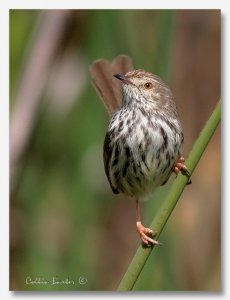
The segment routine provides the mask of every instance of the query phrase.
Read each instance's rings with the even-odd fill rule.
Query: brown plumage
[[[114,193],[122,193],[136,199],[137,213],[137,217],[136,226],[142,240],[145,244],[158,244],[158,242],[151,237],[152,230],[141,225],[139,207],[139,200],[147,198],[157,187],[164,184],[168,179],[174,170],[177,174],[180,170],[187,171],[184,164],[184,160],[181,156],[181,151],[183,140],[183,134],[173,95],[168,86],[157,76],[143,70],[133,70],[132,60],[126,56],[119,56],[113,60],[112,64],[105,60],[98,60],[93,63],[90,70],[94,85],[111,116],[104,143],[104,164],[107,177],[111,187]]]

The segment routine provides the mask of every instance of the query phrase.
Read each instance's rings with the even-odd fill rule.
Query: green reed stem
[[[180,197],[189,179],[186,175],[179,174],[176,179],[173,183],[169,190],[168,194],[160,209],[155,217],[152,222],[150,228],[154,229],[157,234],[154,238],[158,239],[161,233]],[[193,147],[186,161],[186,165],[191,176],[200,159],[216,129],[221,119],[221,115],[220,102],[219,102],[202,130]],[[118,291],[127,291],[132,289],[140,274],[148,258],[154,247],[154,246],[147,248],[141,245],[138,249],[131,262],[125,274],[118,287]]]

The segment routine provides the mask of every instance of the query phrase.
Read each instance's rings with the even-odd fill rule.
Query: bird
[[[160,77],[142,69],[134,69],[132,59],[128,56],[124,55],[120,55],[113,60],[111,64],[106,60],[102,59],[94,61],[91,66],[90,70],[92,81],[103,102],[110,114],[110,119],[105,136],[103,148],[103,155],[104,167],[107,178],[114,195],[121,193],[135,199],[136,207],[136,229],[139,234],[143,244],[148,246],[161,244],[154,237],[152,229],[144,226],[141,221],[140,206],[140,201],[147,199],[156,188],[165,184],[168,180],[172,172],[177,173],[182,172],[189,173],[182,155],[182,147],[184,139],[182,128],[173,94],[171,90]]]

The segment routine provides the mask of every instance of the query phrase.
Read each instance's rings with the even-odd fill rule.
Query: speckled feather
[[[167,86],[158,76],[146,72],[142,70],[134,70],[125,74],[125,79],[122,85],[122,104],[120,108],[114,112],[111,118],[106,135],[104,145],[104,161],[105,171],[112,189],[115,194],[121,192],[129,196],[134,196],[144,200],[157,187],[165,183],[168,179],[172,171],[173,166],[181,154],[181,148],[183,141],[183,135],[174,100],[171,90]],[[151,89],[144,88],[146,82],[151,84]]]
[[[118,55],[111,63],[104,59],[95,60],[90,67],[90,71],[92,82],[111,117],[105,138],[104,145],[104,163],[105,171],[111,187],[114,193],[122,193],[135,199],[136,213],[136,228],[143,243],[148,246],[153,245],[160,245],[158,241],[153,239],[153,230],[144,226],[141,221],[140,205],[139,200],[148,199],[148,195],[157,187],[164,184],[168,179],[172,171],[177,174],[181,171],[185,173],[189,176],[189,172],[184,163],[185,161],[181,155],[181,151],[183,140],[183,135],[174,100],[171,90],[168,87],[159,77],[143,70],[133,70],[133,65],[132,60],[129,56],[123,55]]]

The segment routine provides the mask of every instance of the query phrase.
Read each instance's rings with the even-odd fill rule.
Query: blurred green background
[[[109,117],[90,82],[89,67],[93,60],[100,58],[111,60],[120,53],[132,56],[135,67],[145,69],[158,75],[169,84],[174,93],[184,129],[185,140],[184,151],[185,158],[220,96],[220,43],[221,19],[220,10],[10,10],[10,168],[11,172],[10,185],[10,290],[116,290],[121,279],[140,242],[135,229],[135,204],[132,200],[113,195],[104,173],[102,158],[102,147]],[[220,130],[218,129],[194,173],[191,185],[187,187],[160,238],[163,245],[154,249],[133,290],[180,291],[217,291],[221,289],[220,263]],[[155,200],[142,203],[143,224],[149,225],[168,188],[164,186],[156,192]]]

